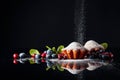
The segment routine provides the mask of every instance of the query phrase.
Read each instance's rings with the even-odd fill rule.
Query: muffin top
[[[71,42],[68,46],[62,49],[63,50],[67,50],[80,49],[85,49],[83,45],[82,45],[78,42]]]
[[[84,46],[84,48],[87,48],[85,49],[90,50],[94,48],[99,48],[104,49],[104,47],[95,41],[94,40],[90,40],[86,42]]]

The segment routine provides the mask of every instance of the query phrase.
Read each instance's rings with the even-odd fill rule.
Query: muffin
[[[83,59],[84,57],[87,53],[87,49],[84,48],[83,45],[82,45],[78,42],[71,42],[68,46],[62,49],[62,53],[66,55],[68,59]]]
[[[94,40],[90,40],[86,42],[84,46],[84,48],[85,48],[90,52],[96,51],[94,52],[99,51],[104,51],[105,50],[104,47],[95,41]]]

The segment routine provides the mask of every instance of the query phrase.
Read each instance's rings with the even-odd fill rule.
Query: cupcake
[[[84,46],[84,48],[85,48],[90,52],[96,51],[94,52],[99,51],[104,51],[105,50],[104,47],[95,41],[94,40],[90,40],[86,42]]]
[[[62,53],[66,55],[68,59],[83,59],[86,53],[87,53],[87,49],[84,48],[83,45],[79,44],[81,43],[75,42],[71,42],[68,46],[62,49]]]

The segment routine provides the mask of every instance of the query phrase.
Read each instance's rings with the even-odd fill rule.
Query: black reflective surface
[[[16,80],[16,78],[21,79],[41,80],[47,80],[45,79],[54,80],[52,79],[57,80],[76,80],[115,80],[116,78],[119,79],[120,77],[120,66],[119,62],[117,62],[113,60],[106,60],[88,59],[76,59],[78,60],[70,59],[61,60],[57,59],[37,59],[31,58],[13,59],[11,56],[11,59],[1,59],[1,63],[0,70],[2,74],[1,78],[7,79],[8,78]],[[6,76],[8,77],[3,77]]]

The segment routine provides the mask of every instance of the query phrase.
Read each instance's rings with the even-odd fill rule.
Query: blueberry
[[[21,58],[26,58],[28,56],[24,53],[20,53],[19,56]]]
[[[102,59],[107,60],[111,58],[107,55],[102,55]]]
[[[106,51],[102,49],[98,51],[101,53],[103,52]]]
[[[53,53],[52,50],[47,50],[47,54],[51,55]]]
[[[49,54],[46,54],[46,58],[49,59],[53,57]]]
[[[97,55],[99,56],[99,59],[102,59],[102,54]]]
[[[90,59],[94,59],[95,58],[94,55],[90,55],[89,57]]]
[[[35,57],[37,59],[41,58],[40,54],[36,54]]]

